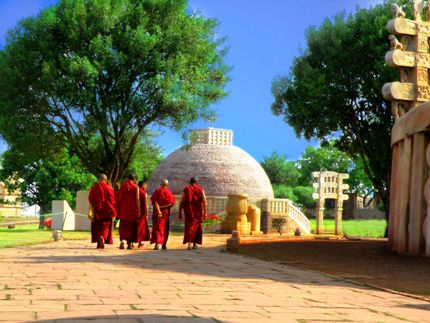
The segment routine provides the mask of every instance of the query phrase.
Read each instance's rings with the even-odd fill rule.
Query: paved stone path
[[[147,245],[145,250],[120,250],[112,245],[103,250],[96,250],[93,245],[82,241],[63,241],[56,243],[0,250],[0,321],[80,322],[86,320],[95,322],[284,322],[430,322],[430,303],[411,298],[359,286],[313,272],[221,252],[225,237],[214,236],[206,239],[206,248],[195,251],[183,250],[179,237],[172,237],[169,251],[151,251]]]

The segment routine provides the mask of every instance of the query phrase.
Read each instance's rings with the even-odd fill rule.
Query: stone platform
[[[96,322],[310,322],[430,322],[430,303],[412,298],[368,288],[318,273],[244,257],[220,251],[228,236],[218,235],[206,235],[204,249],[185,251],[179,236],[171,237],[168,251],[152,251],[147,245],[145,250],[119,250],[116,245],[98,251],[90,243],[83,241],[63,241],[56,243],[0,250],[0,321],[11,322],[81,322],[87,320]]]

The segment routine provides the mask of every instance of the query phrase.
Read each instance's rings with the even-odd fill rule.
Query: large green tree
[[[227,81],[228,68],[223,61],[225,50],[222,46],[223,40],[217,37],[217,21],[187,12],[187,0],[59,0],[56,5],[46,9],[36,16],[22,20],[17,27],[9,32],[4,49],[0,51],[0,134],[8,143],[26,154],[44,153],[62,145],[67,145],[72,153],[78,157],[85,168],[92,173],[105,172],[113,183],[120,178],[129,167],[137,144],[148,127],[155,125],[167,126],[178,129],[200,117],[213,119],[213,112],[208,106],[226,95],[224,87]]]
[[[384,83],[396,79],[395,71],[385,65],[384,56],[389,49],[388,40],[388,33],[385,28],[387,21],[392,18],[391,5],[393,1],[388,1],[369,9],[359,9],[352,15],[339,14],[332,19],[327,19],[318,27],[310,27],[307,32],[307,48],[294,61],[289,75],[276,78],[271,87],[275,99],[271,110],[277,115],[283,115],[285,121],[294,128],[298,136],[323,140],[330,136],[336,137],[336,147],[348,154],[353,159],[359,158],[367,176],[382,199],[387,213],[388,209],[391,158],[390,149],[390,133],[392,122],[389,103],[383,100],[381,89]]]

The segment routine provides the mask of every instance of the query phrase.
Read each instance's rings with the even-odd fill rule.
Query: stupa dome
[[[209,128],[190,131],[190,145],[186,145],[176,150],[164,159],[153,173],[148,184],[148,191],[152,193],[156,189],[163,178],[167,178],[169,182],[169,187],[174,194],[181,194],[184,187],[191,177],[196,177],[208,196],[226,196],[231,193],[245,193],[252,199],[273,198],[273,190],[269,179],[264,170],[257,161],[242,149],[233,145],[233,132],[229,130]]]

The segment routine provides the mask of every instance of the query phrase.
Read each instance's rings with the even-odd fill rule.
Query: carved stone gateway
[[[324,172],[313,172],[312,175],[315,180],[313,187],[317,189],[317,193],[313,193],[312,197],[317,200],[316,211],[316,219],[317,221],[316,234],[323,234],[323,223],[325,199],[335,199],[335,235],[342,235],[342,227],[341,225],[342,219],[343,201],[348,200],[349,196],[343,193],[343,189],[348,189],[349,185],[343,183],[343,180],[349,178],[348,174],[326,171]]]
[[[393,19],[388,22],[387,29],[392,34],[390,38],[391,50],[386,54],[385,58],[387,65],[400,69],[400,82],[394,82],[385,84],[382,91],[385,99],[392,101],[392,112],[395,118],[391,139],[392,149],[392,166],[390,196],[390,209],[388,234],[391,248],[399,253],[422,254],[430,256],[430,223],[428,215],[430,211],[430,180],[429,176],[430,158],[430,91],[429,80],[430,58],[429,48],[430,28],[430,4],[425,8],[427,21],[422,21],[423,1],[412,1],[412,7],[414,16],[413,20],[406,19],[404,14],[400,14],[397,6],[393,6]],[[396,39],[400,39],[401,46],[396,43]]]

